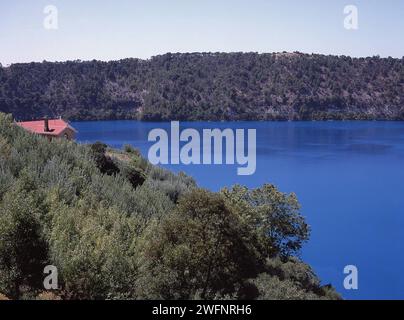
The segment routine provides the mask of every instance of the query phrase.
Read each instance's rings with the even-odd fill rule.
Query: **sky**
[[[31,0],[0,0],[0,63],[4,66],[17,62],[83,60],[114,60],[132,57],[148,59],[152,56],[169,52],[270,52],[295,51],[336,55],[398,57],[404,57],[404,0],[226,0]],[[348,30],[344,26],[344,9],[345,5],[355,5],[358,10],[358,30]],[[49,22],[49,12],[43,12],[50,5],[57,9],[57,29],[45,28],[44,22]]]

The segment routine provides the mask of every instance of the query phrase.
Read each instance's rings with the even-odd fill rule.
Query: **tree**
[[[142,255],[140,269],[143,276],[137,282],[143,296],[150,298],[158,298],[171,299],[175,298],[188,299],[198,297],[209,299],[219,296],[237,294],[237,290],[242,287],[244,280],[256,275],[262,262],[255,249],[254,243],[250,241],[246,230],[236,214],[232,212],[220,195],[199,189],[195,189],[180,200],[175,211],[160,222],[155,224],[144,239],[141,248]]]
[[[309,238],[310,228],[306,223],[303,216],[300,215],[300,206],[295,195],[291,194],[287,195],[278,191],[274,185],[266,184],[260,188],[249,190],[248,188],[237,185],[230,189],[223,189],[222,193],[226,199],[227,203],[239,214],[242,220],[257,237],[260,241],[261,247],[265,256],[273,257],[278,255],[285,256],[289,256],[298,253],[302,246]]]

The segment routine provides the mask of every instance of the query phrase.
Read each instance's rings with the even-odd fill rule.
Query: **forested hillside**
[[[299,259],[300,248],[309,238],[309,227],[300,213],[299,204],[294,194],[283,194],[270,184],[252,190],[238,185],[215,194],[199,188],[191,178],[183,174],[176,175],[150,164],[133,148],[128,146],[123,151],[111,150],[101,143],[82,145],[63,140],[49,141],[45,138],[30,134],[14,124],[11,117],[0,113],[0,298],[25,299],[239,299],[338,299],[338,295],[331,286],[322,286],[311,268]],[[59,289],[51,292],[43,292],[43,270],[46,265],[57,266],[59,274]]]
[[[400,59],[372,57],[368,58],[357,58],[291,53],[266,54],[246,53],[190,53],[186,54],[167,54],[154,57],[149,60],[131,59],[107,62],[101,61],[17,64],[0,68],[0,111],[11,113],[17,118],[22,120],[46,116],[61,116],[73,120],[118,119],[166,120],[254,120],[357,119],[387,119],[391,120],[404,119],[404,58]]]

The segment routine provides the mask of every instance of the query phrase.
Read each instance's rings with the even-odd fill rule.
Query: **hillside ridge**
[[[0,111],[14,114],[16,118],[24,120],[46,116],[62,116],[71,120],[134,119],[149,121],[188,120],[393,120],[404,120],[404,58],[382,58],[378,57],[356,58],[315,54],[285,53],[169,53],[144,60],[132,58],[106,62],[100,61],[77,61],[16,64],[0,68]]]

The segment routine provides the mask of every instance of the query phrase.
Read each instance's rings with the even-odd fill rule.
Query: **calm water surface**
[[[311,239],[303,249],[303,259],[311,264],[324,283],[332,283],[347,299],[370,298],[404,298],[404,122],[217,122],[182,122],[181,128],[195,128],[199,130],[206,128],[253,128],[257,130],[257,170],[253,176],[237,176],[237,165],[166,165],[174,171],[184,171],[195,178],[199,185],[215,191],[238,182],[252,188],[267,183],[274,183],[282,192],[295,192],[302,205],[302,211],[312,228]],[[78,142],[102,141],[113,147],[121,148],[125,144],[133,144],[146,156],[151,143],[147,141],[149,130],[156,128],[165,128],[169,133],[170,123],[146,123],[134,121],[73,122],[78,131]],[[344,265],[355,264],[359,270],[359,290],[351,291],[343,289]]]

